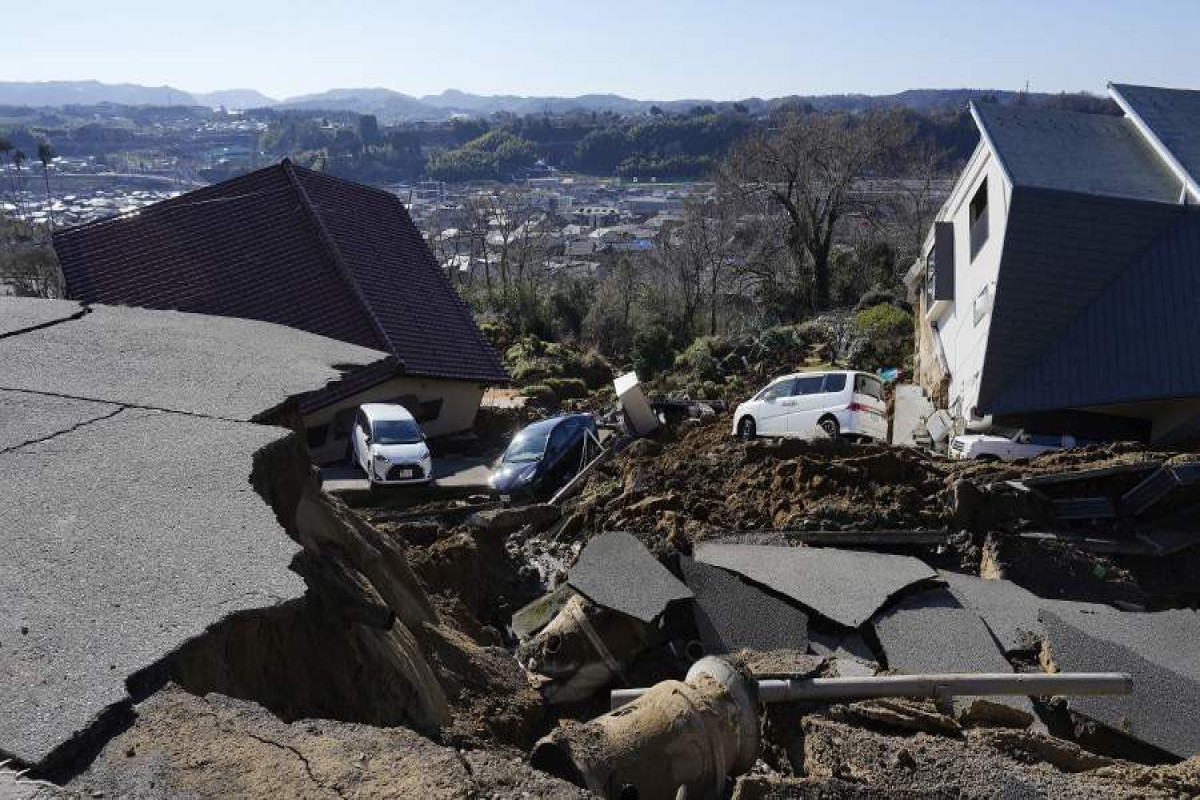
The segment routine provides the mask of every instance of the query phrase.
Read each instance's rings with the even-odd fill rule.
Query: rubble
[[[659,685],[661,720],[713,714],[710,738],[740,730],[718,688],[674,681],[703,653],[726,653],[756,681],[914,676],[943,671],[1028,676],[1127,669],[1135,677],[1132,697],[961,698],[948,716],[932,700],[769,697],[756,762],[728,741],[704,769],[705,785],[735,797],[1194,796],[1200,769],[1200,753],[1192,718],[1200,707],[1196,612],[1164,609],[1200,602],[1191,460],[1124,444],[1078,449],[1000,465],[948,461],[912,450],[826,439],[812,442],[734,439],[720,414],[663,426],[650,438],[619,442],[569,492],[543,504],[502,506],[487,499],[389,498],[355,510],[321,491],[293,425],[296,399],[380,355],[272,326],[180,314],[0,300],[0,504],[21,520],[0,544],[0,560],[19,564],[16,581],[0,582],[0,604],[21,627],[0,636],[0,754],[68,786],[38,793],[158,796],[286,793],[297,796],[589,796],[578,787],[587,772],[681,782],[674,750],[693,740],[648,718],[633,725],[626,710],[589,724],[610,688]],[[1086,498],[1104,498],[1116,518],[1063,518]],[[1144,514],[1123,517],[1121,500],[1137,487]],[[1169,465],[1169,492],[1144,483]],[[562,758],[536,744],[550,731]],[[0,768],[0,796],[13,780]]]
[[[1196,709],[1200,707],[1200,614],[1191,610],[1175,610],[1152,613],[1132,613],[1063,603],[1041,611],[1038,617],[1046,629],[1046,658],[1057,670],[1076,671],[1098,668],[1125,670],[1134,677],[1134,694],[1123,698],[1072,698],[1067,702],[1071,711],[1181,758],[1200,755],[1200,727],[1196,723]]]
[[[806,652],[808,645],[808,618],[804,613],[790,604],[744,582],[729,572],[682,557],[680,561],[685,582],[695,595],[693,610],[697,629],[706,654],[726,654],[745,648],[761,652],[782,649]]]
[[[589,542],[568,574],[568,580],[571,586],[597,604],[632,617],[644,623],[650,623],[665,611],[669,603],[692,598],[692,591],[663,567],[637,539],[626,533],[612,532],[596,537]]]
[[[1126,763],[1078,774],[1068,774],[1043,761],[1014,756],[990,743],[991,731],[968,732],[963,738],[918,732],[902,737],[817,714],[803,718],[803,761],[797,765],[805,779],[750,776],[741,778],[733,796],[743,798],[877,798],[1040,797],[1071,798],[1176,798],[1190,795],[1176,787],[1195,786],[1200,769],[1200,759],[1176,768],[1146,768]]]
[[[902,673],[919,674],[955,673],[1001,673],[1013,671],[984,622],[975,611],[954,607],[954,599],[943,589],[912,596],[872,622],[872,628],[881,645],[889,668]],[[959,719],[1025,728],[1034,722],[1035,712],[1027,697],[992,698],[986,697],[961,697],[952,703]]]
[[[660,629],[630,616],[589,602],[580,594],[568,599],[556,616],[535,636],[518,648],[517,657],[530,673],[549,680],[539,688],[547,702],[557,704],[580,702],[593,696],[624,675],[626,669],[640,655],[661,642]]]
[[[913,584],[935,578],[937,574],[922,562],[910,557],[820,548],[798,547],[793,548],[745,545],[714,544],[701,545],[696,554],[697,561],[733,571],[788,597],[829,619],[849,628],[856,628],[868,620],[887,600]]]

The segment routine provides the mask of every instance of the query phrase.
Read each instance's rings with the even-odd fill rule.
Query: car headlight
[[[388,458],[382,454],[374,454],[374,461],[378,464],[385,464],[390,463]]]

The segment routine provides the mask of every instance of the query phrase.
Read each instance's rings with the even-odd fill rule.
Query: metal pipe
[[[763,703],[791,701],[848,700],[888,697],[940,698],[958,696],[1022,695],[1027,696],[1060,695],[1120,695],[1132,693],[1133,679],[1128,673],[978,673],[946,674],[762,680],[757,682],[758,700]],[[647,688],[612,690],[610,697],[610,707],[616,709],[641,696]]]

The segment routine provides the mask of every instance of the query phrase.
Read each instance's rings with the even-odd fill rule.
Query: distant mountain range
[[[738,102],[754,113],[788,99],[810,103],[818,109],[858,110],[889,106],[901,106],[921,110],[960,107],[969,99],[986,95],[997,96],[1002,103],[1017,98],[1015,91],[972,89],[917,89],[889,95],[865,95],[859,94],[808,96],[769,99],[747,98],[735,101],[692,99],[666,101],[636,100],[612,94],[591,94],[574,97],[532,97],[512,95],[477,95],[451,89],[440,94],[417,97],[383,88],[342,88],[278,101],[252,89],[233,89],[204,93],[188,92],[168,86],[151,87],[134,84],[107,84],[95,81],[56,81],[52,82],[0,82],[0,105],[43,107],[108,103],[127,105],[196,105],[244,110],[255,107],[298,108],[375,114],[384,122],[444,119],[455,114],[485,116],[502,111],[516,114],[563,113],[576,110],[628,114],[645,113],[655,106],[667,112],[683,112],[699,105],[726,107]]]

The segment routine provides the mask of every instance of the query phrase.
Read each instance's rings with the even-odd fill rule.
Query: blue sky
[[[852,92],[885,93],[910,88],[979,87],[1016,89],[1028,82],[1035,91],[1083,90],[1102,92],[1107,80],[1200,88],[1200,0],[818,0],[663,0],[576,2],[569,0],[428,0],[424,2],[343,0],[259,0],[190,2],[119,0],[107,4],[66,0],[47,4],[46,13],[5,14],[0,60],[0,80],[86,79],[170,85],[193,92],[246,86],[279,97],[345,86],[381,86],[416,95],[453,88],[480,93],[572,95],[591,92],[611,92],[644,99],[713,98]]]

